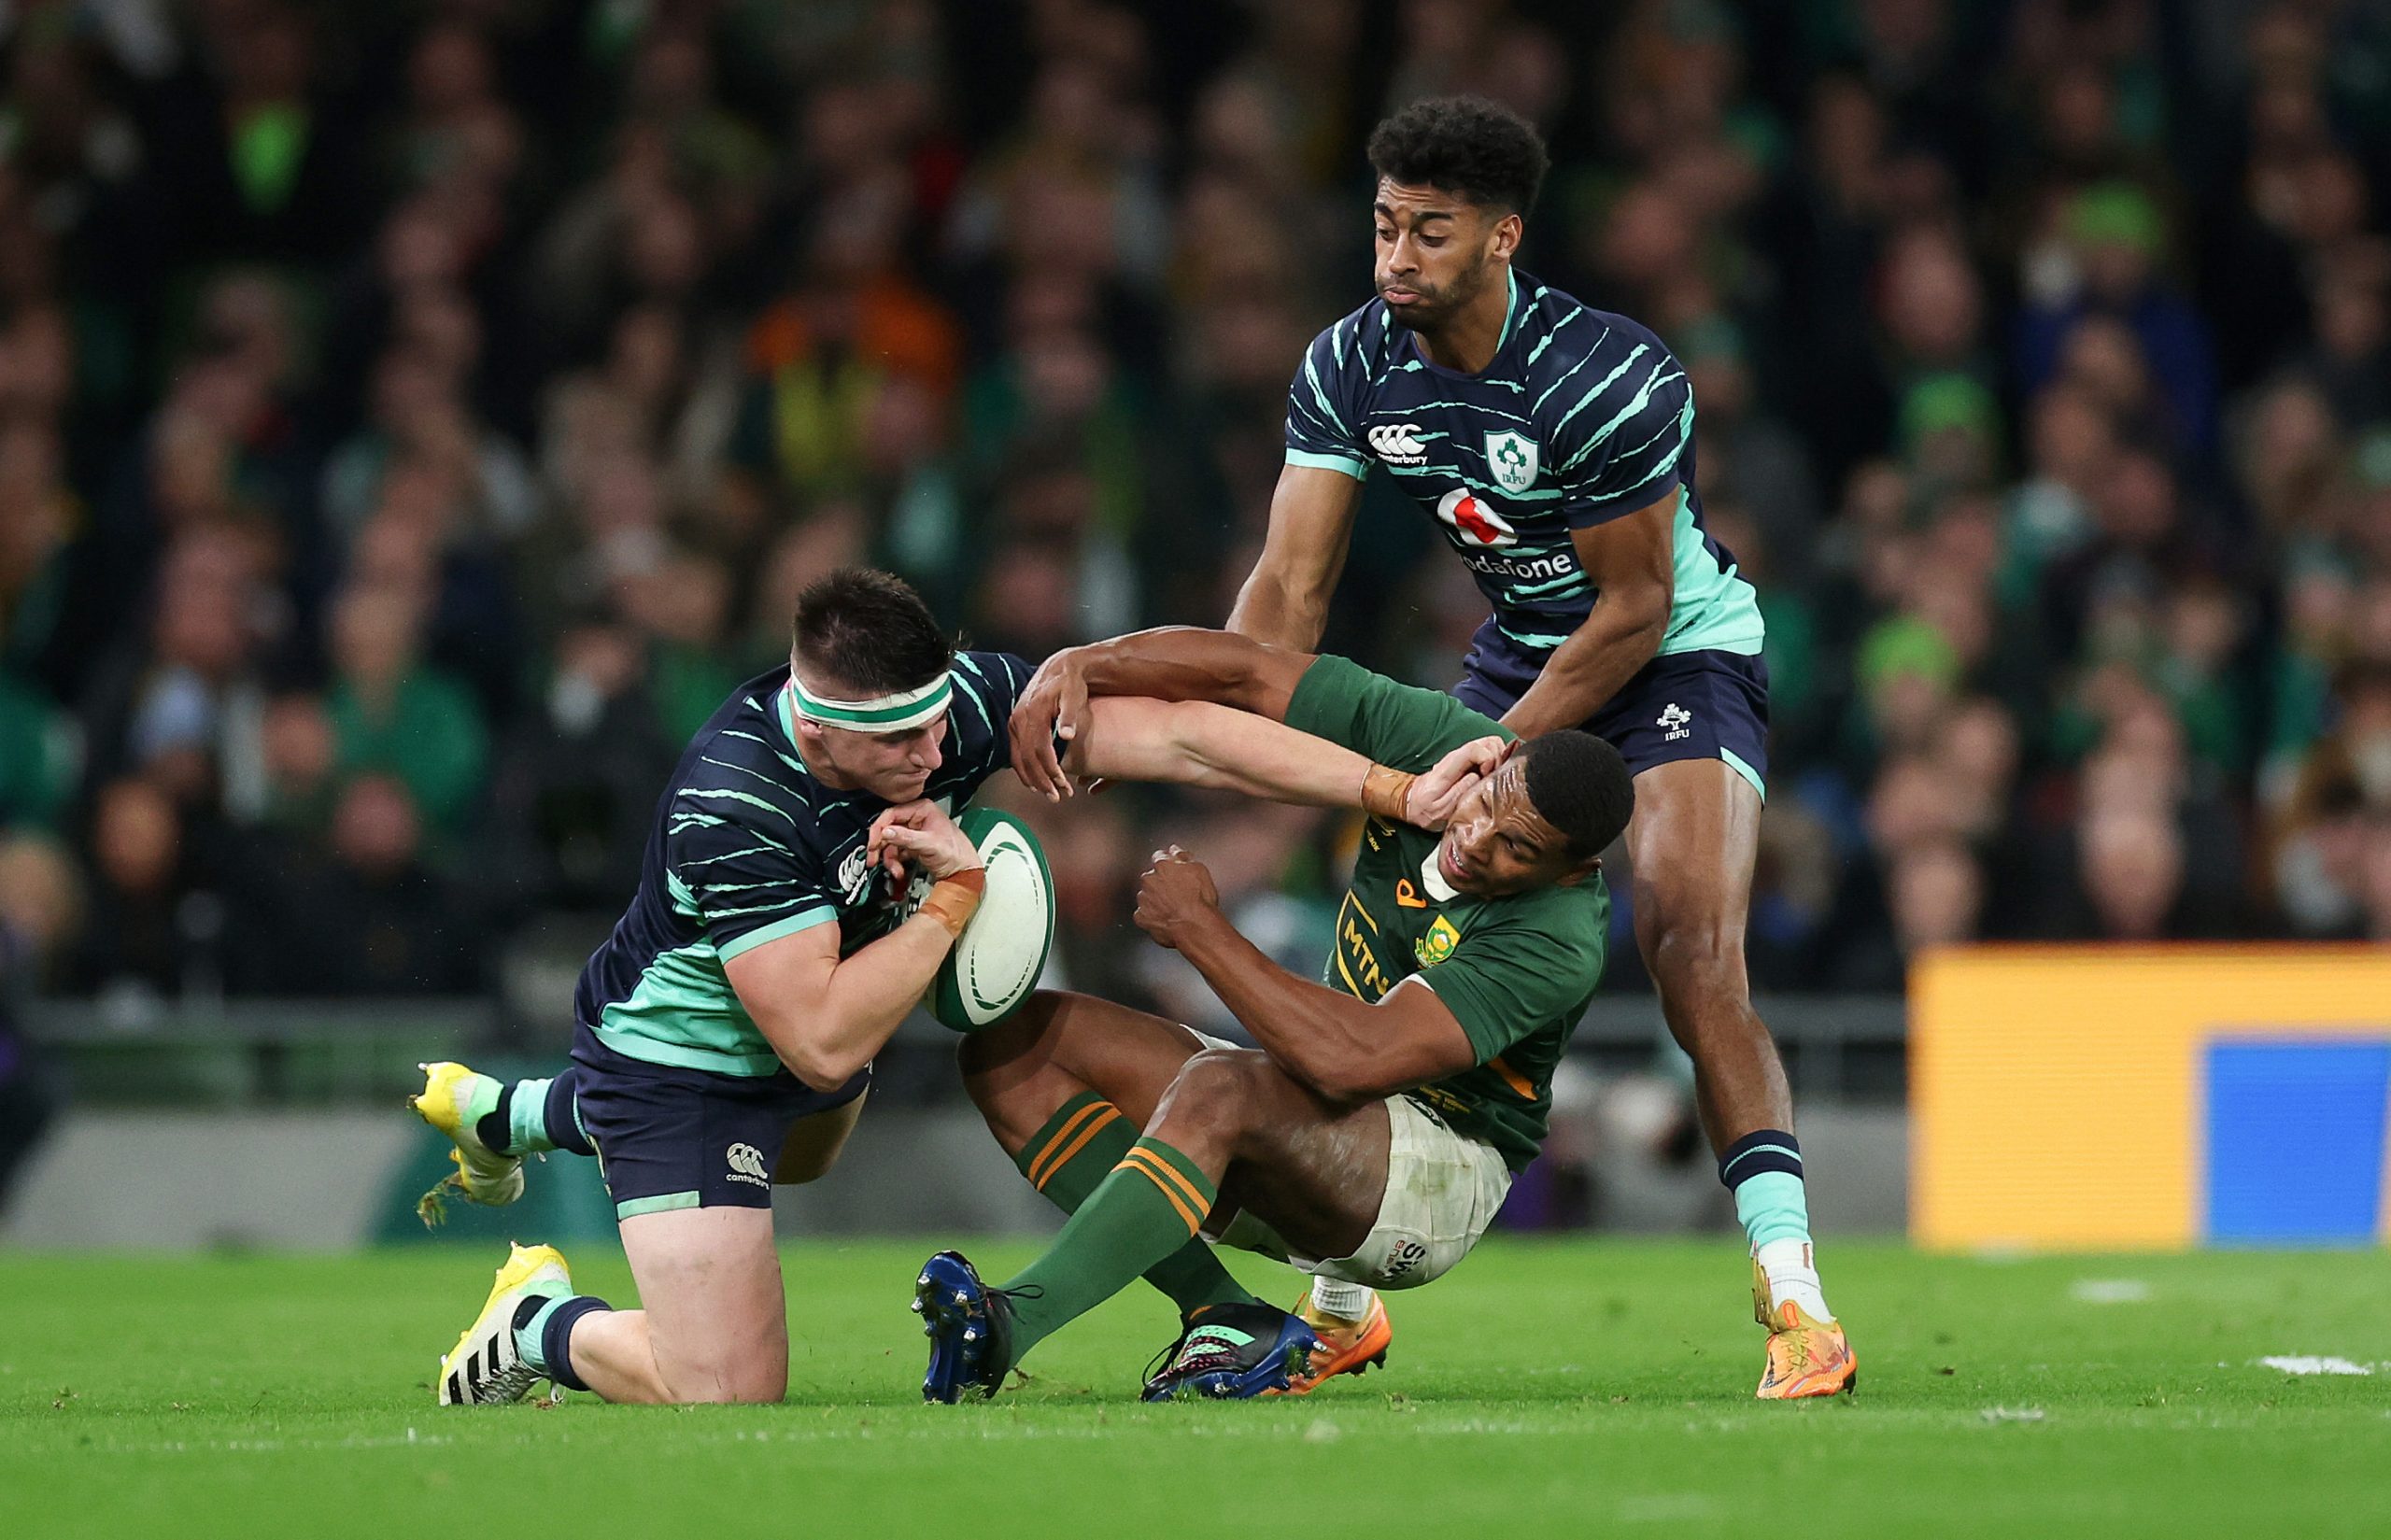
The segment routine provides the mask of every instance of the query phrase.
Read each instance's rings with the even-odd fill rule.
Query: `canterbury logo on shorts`
[[[747,1182],[760,1186],[770,1186],[770,1181],[760,1151],[748,1143],[739,1142],[729,1145],[727,1154],[729,1168],[729,1177],[731,1180]]]

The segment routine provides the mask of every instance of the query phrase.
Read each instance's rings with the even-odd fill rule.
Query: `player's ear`
[[[1516,211],[1505,214],[1493,226],[1492,254],[1508,261],[1516,252],[1523,235],[1523,219]]]
[[[1601,871],[1602,860],[1598,855],[1572,866],[1557,883],[1558,886],[1568,887],[1579,885],[1596,876]]]

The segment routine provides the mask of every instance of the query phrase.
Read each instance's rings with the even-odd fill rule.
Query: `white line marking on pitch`
[[[2132,1279],[2085,1279],[2076,1280],[2070,1288],[2070,1295],[2075,1302],[2090,1305],[2115,1305],[2143,1303],[2150,1299],[2152,1293],[2149,1283]]]
[[[2293,1376],[2369,1376],[2374,1372],[2372,1367],[2336,1356],[2297,1355],[2263,1356],[2257,1363]]]

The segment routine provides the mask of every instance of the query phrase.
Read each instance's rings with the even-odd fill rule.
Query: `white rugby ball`
[[[987,875],[983,900],[941,966],[924,1002],[941,1024],[958,1032],[975,1031],[1003,1022],[1030,996],[1043,971],[1054,935],[1055,910],[1051,871],[1040,846],[1026,826],[1012,814],[993,809],[967,808],[955,822],[979,849]]]

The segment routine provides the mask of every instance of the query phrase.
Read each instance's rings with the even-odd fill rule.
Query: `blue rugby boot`
[[[1179,1340],[1165,1351],[1163,1366],[1147,1379],[1140,1400],[1153,1403],[1182,1398],[1241,1399],[1287,1391],[1292,1381],[1305,1377],[1313,1355],[1324,1349],[1321,1337],[1302,1318],[1259,1303],[1206,1307],[1188,1321]]]
[[[984,1400],[997,1393],[1012,1365],[1012,1303],[1004,1291],[985,1285],[967,1258],[949,1250],[930,1257],[918,1276],[912,1309],[923,1317],[925,1334],[932,1339],[931,1356],[922,1387],[925,1401],[954,1405],[968,1387]]]

